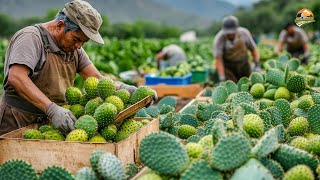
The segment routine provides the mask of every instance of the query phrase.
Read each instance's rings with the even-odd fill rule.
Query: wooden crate
[[[147,105],[151,102],[153,97],[152,96],[148,96],[146,97],[134,104],[125,109],[119,113],[114,121],[114,124],[121,124],[122,121],[129,117],[133,115],[141,109]]]
[[[153,89],[157,92],[158,97],[169,96],[176,96],[184,98],[195,98],[197,95],[202,89],[201,85],[197,84],[185,85],[172,85],[158,84],[160,85],[148,86]]]
[[[159,131],[159,120],[150,118],[134,118],[138,120],[149,119],[152,121],[136,132],[132,134],[127,138],[117,143],[101,143],[79,142],[56,141],[52,140],[27,140],[21,138],[24,132],[29,129],[39,128],[35,125],[31,125],[11,132],[3,135],[0,138],[0,164],[11,159],[20,159],[30,162],[37,172],[40,172],[48,166],[55,165],[63,166],[71,172],[74,173],[81,168],[85,166],[90,166],[90,162],[89,159],[92,152],[96,149],[102,149],[115,155],[122,161],[123,165],[133,162],[138,162],[138,148],[142,139],[150,133]]]
[[[149,170],[149,169],[146,165],[144,168],[143,166],[143,170],[142,168],[138,174],[137,174],[132,178],[130,179],[132,180],[136,180],[140,177],[147,173]]]
[[[212,100],[211,96],[203,96],[206,91],[212,88],[208,87],[207,87],[205,88],[197,94],[196,99],[200,101],[211,101]]]
[[[320,87],[312,87],[312,89],[317,91],[320,92]]]

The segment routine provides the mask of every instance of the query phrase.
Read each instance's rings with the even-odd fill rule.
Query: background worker
[[[287,50],[292,56],[300,59],[303,64],[308,64],[309,52],[308,41],[308,37],[306,33],[303,29],[296,26],[295,24],[291,23],[287,23],[284,27],[279,36],[278,45],[278,54],[280,54],[283,50],[285,45],[286,52]]]
[[[223,19],[223,26],[221,30],[217,34],[214,39],[214,44],[213,42],[214,49],[214,53],[216,65],[219,81],[231,80],[236,82],[242,77],[246,76],[246,77],[250,76],[251,72],[251,67],[249,61],[248,51],[252,52],[252,56],[255,64],[255,71],[260,71],[259,55],[257,50],[256,45],[249,31],[245,28],[239,26],[238,19],[234,16],[228,16]]]
[[[175,66],[182,63],[186,60],[186,56],[184,51],[182,48],[175,44],[171,44],[171,45],[166,46],[161,49],[157,51],[156,56],[157,65],[158,69],[163,69],[171,66]]]

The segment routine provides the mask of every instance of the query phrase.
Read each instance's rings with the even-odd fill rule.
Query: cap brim
[[[86,36],[95,42],[100,44],[104,44],[104,40],[103,39],[99,33],[95,34],[89,31],[86,27],[79,23],[78,26],[79,24],[79,26]]]
[[[237,28],[233,29],[223,29],[225,35],[226,34],[235,34],[237,32]]]

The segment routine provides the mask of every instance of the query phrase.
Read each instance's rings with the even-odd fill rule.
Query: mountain
[[[221,19],[222,16],[232,13],[236,8],[236,6],[222,0],[88,0],[101,14],[109,17],[110,22],[132,22],[138,20],[148,20],[160,23],[179,26],[185,29],[189,29],[194,27],[201,28],[205,28],[209,26],[213,20]],[[0,13],[5,13],[16,18],[41,16],[45,16],[50,9],[62,9],[64,5],[69,0],[0,0]]]
[[[100,14],[109,16],[110,22],[132,22],[136,20],[148,20],[172,25],[176,25],[184,28],[201,27],[207,27],[210,23],[210,19],[200,17],[191,13],[180,11],[165,4],[160,3],[152,0],[89,0],[87,1],[100,12]],[[41,16],[45,16],[47,12],[51,9],[62,9],[64,4],[69,0],[0,0],[0,13],[5,13],[16,18],[28,17]]]
[[[250,7],[255,3],[261,0],[226,0],[226,1],[235,5],[235,6]]]
[[[152,0],[109,0],[105,1],[104,5],[101,5],[100,0],[91,0],[92,4],[99,10],[102,12],[106,12],[111,22],[120,22],[124,21],[127,22],[131,22],[139,19],[155,21],[155,22],[173,25],[175,25],[186,28],[191,28],[196,26],[200,27],[203,26],[207,27],[210,23],[210,19],[200,17],[189,12],[180,11],[168,5]]]
[[[59,9],[63,8],[63,5],[69,0],[18,0],[0,0],[0,4],[1,4],[0,8],[0,12],[3,13],[7,14],[15,18],[32,17],[34,17],[45,16],[50,9]]]
[[[217,20],[221,18],[226,15],[232,14],[237,8],[233,3],[227,2],[223,0],[154,0],[160,3],[166,4],[178,10],[192,13],[196,15],[208,18],[212,20]]]

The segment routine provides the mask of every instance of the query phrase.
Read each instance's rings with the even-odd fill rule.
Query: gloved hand
[[[255,60],[255,66],[254,71],[257,72],[261,72],[260,62],[256,62]]]
[[[124,89],[130,92],[130,94],[131,94],[138,89],[137,88],[137,87],[123,83],[120,85],[120,89]]]
[[[48,107],[46,110],[46,113],[51,120],[52,124],[59,130],[63,133],[66,134],[75,129],[74,126],[75,120],[76,122],[76,117],[74,116],[70,110],[63,108],[52,102]]]
[[[152,89],[152,90],[154,93],[152,100],[146,107],[148,107],[152,105],[152,104],[158,100],[158,96],[156,91]]]
[[[224,73],[223,75],[219,75],[219,82],[224,82],[226,79]]]
[[[301,58],[302,63],[306,65],[308,64],[309,57],[310,55],[308,51],[305,51],[303,55],[303,58]]]
[[[158,96],[156,91],[152,89],[154,93],[153,100],[155,103],[158,99]]]

